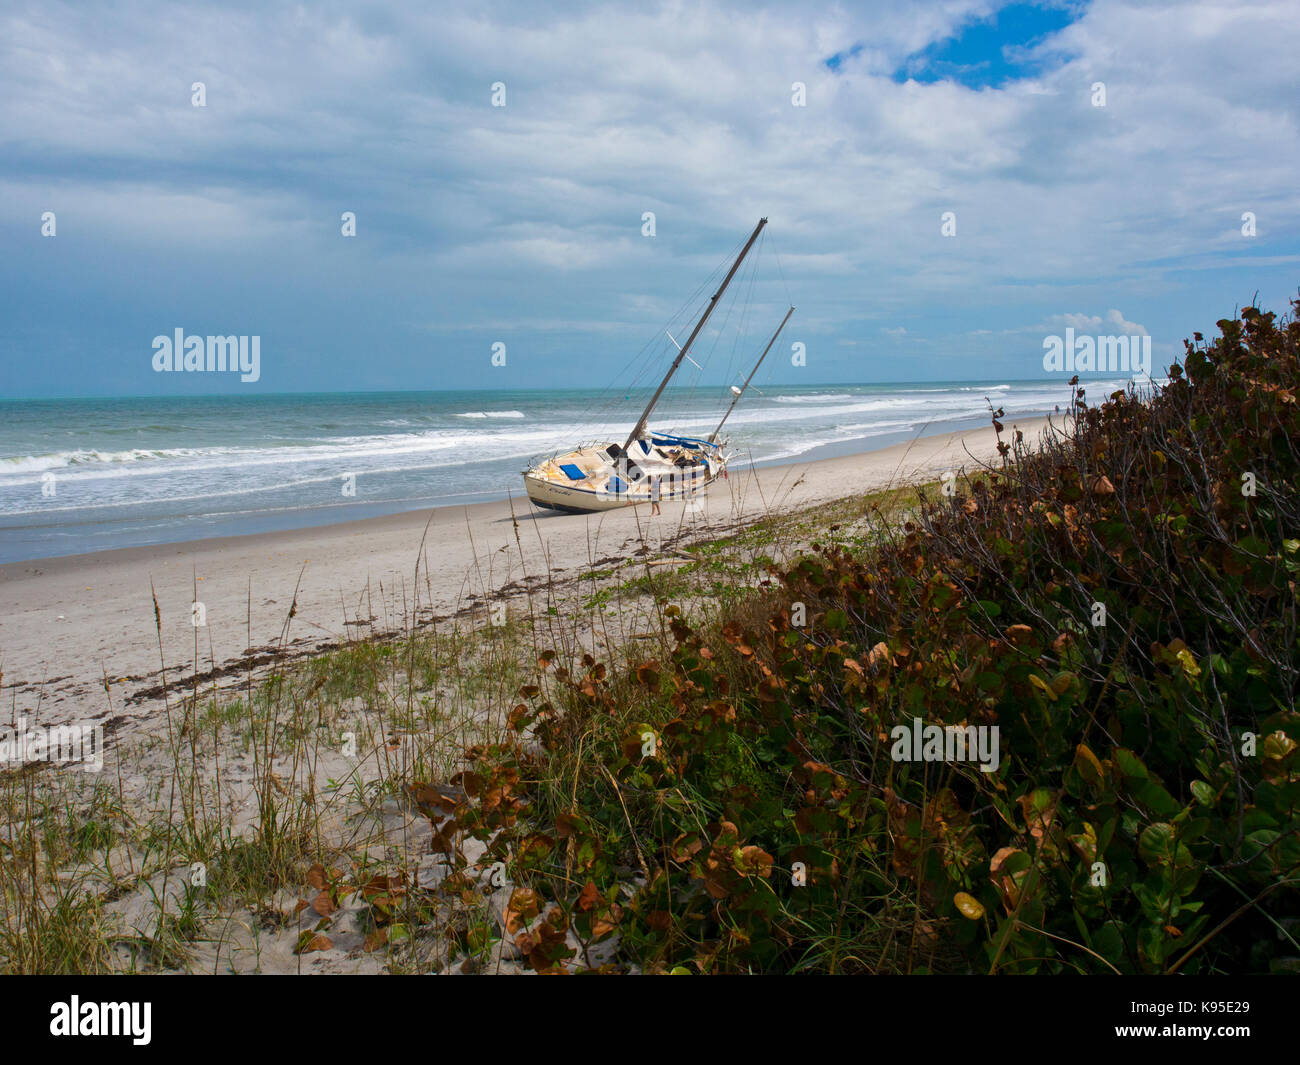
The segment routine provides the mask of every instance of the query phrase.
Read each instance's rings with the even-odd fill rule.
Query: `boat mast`
[[[669,381],[687,355],[693,342],[706,323],[729,284],[768,220],[765,216],[760,220],[715,294],[711,298],[710,302],[663,379],[622,448],[624,454],[645,428],[650,415]]]
[[[791,306],[740,390],[735,392],[731,403],[717,427],[708,439],[710,443],[715,442],[725,422],[748,387],[754,376],[784,328],[796,308]]]

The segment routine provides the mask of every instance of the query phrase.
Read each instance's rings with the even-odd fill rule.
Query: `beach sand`
[[[991,427],[929,436],[873,452],[731,473],[728,480],[715,483],[697,506],[664,502],[662,516],[650,518],[648,505],[586,516],[536,511],[526,498],[417,511],[323,527],[110,551],[0,565],[0,664],[5,717],[46,724],[101,723],[117,738],[147,728],[161,716],[163,671],[172,690],[198,682],[236,682],[276,658],[305,656],[366,634],[399,631],[412,616],[423,622],[490,608],[552,581],[573,577],[646,548],[653,552],[712,536],[772,512],[798,509],[899,484],[938,479],[945,470],[970,469],[996,458],[996,439]],[[1047,419],[1020,422],[1027,443],[1037,439]],[[203,625],[193,625],[194,602],[202,603]],[[162,631],[155,628],[155,594]]]

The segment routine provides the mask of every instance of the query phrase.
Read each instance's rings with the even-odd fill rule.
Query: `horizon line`
[[[503,393],[534,392],[543,394],[581,391],[582,389],[521,386],[517,388],[377,389],[350,390],[344,389],[255,392],[241,390],[211,393],[104,394],[0,396],[0,404],[88,400],[224,399],[244,396],[262,398],[296,396],[432,395],[462,393]],[[1038,384],[1057,383],[1068,385],[1068,380],[1055,377],[1018,378],[999,376],[988,378],[952,378],[920,380],[874,381],[830,381],[801,384],[780,382],[767,384],[769,388],[807,388],[966,384]],[[1116,380],[1125,377],[1135,380],[1131,375],[1096,372],[1078,375],[1080,381]],[[725,381],[715,385],[671,386],[666,391],[696,391],[704,387],[725,387]],[[605,391],[594,387],[588,391]],[[648,387],[635,391],[649,391]]]

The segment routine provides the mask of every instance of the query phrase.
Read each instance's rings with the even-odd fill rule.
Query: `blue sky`
[[[1055,4],[1011,3],[985,14],[977,13],[962,22],[956,31],[929,43],[925,48],[910,56],[894,71],[894,80],[901,83],[910,80],[926,83],[951,80],[974,90],[1003,87],[1010,81],[1028,78],[1048,68],[1051,61],[1051,51],[1040,48],[1050,36],[1064,30],[1086,12],[1086,4]]]
[[[1300,66],[1293,60],[1300,10],[1293,2],[838,3],[495,4],[485,10],[426,4],[127,3],[106,7],[44,2],[10,4],[0,16],[0,397],[605,385],[604,365],[624,366],[764,214],[771,218],[754,294],[756,332],[779,321],[788,296],[799,308],[784,340],[806,345],[807,366],[775,358],[766,379],[794,383],[1042,377],[1043,336],[1064,331],[1149,333],[1159,366],[1181,353],[1181,341],[1252,297],[1280,309],[1300,282]],[[152,339],[177,328],[263,338],[259,382],[152,372]],[[340,235],[342,212],[356,212],[357,237]],[[492,83],[506,83],[506,107],[491,106]],[[55,212],[57,236],[41,236],[43,212]],[[507,343],[507,366],[490,363],[495,341]],[[206,107],[191,106],[193,82],[206,84]],[[642,236],[643,212],[656,213],[656,236]],[[941,236],[941,217],[956,214],[956,236]],[[806,107],[792,105],[793,83],[806,86]],[[1255,215],[1256,236],[1241,233],[1246,211]],[[1095,83],[1105,83],[1105,107],[1093,106]]]

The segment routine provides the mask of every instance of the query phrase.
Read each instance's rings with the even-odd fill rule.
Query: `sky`
[[[1282,311],[1300,284],[1299,4],[1279,2],[1045,2],[696,3],[284,4],[271,2],[73,4],[9,3],[0,15],[0,398],[261,392],[598,387],[649,342],[764,215],[769,218],[750,291],[755,352],[791,302],[798,308],[764,379],[792,384],[1043,378],[1044,337],[1064,333],[1149,335],[1157,371],[1182,354],[1182,340],[1251,301]],[[155,372],[153,339],[184,333],[260,336],[260,376]],[[506,344],[505,365],[493,365],[493,344]],[[355,215],[355,236],[344,236],[343,212]]]

